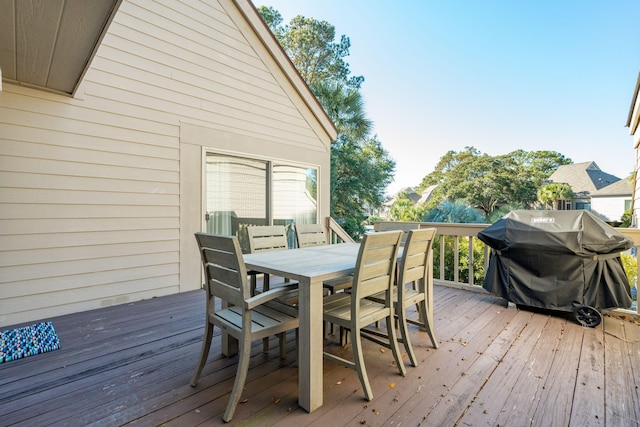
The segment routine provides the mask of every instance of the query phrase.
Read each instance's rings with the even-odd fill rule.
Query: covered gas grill
[[[599,310],[612,307],[629,308],[632,303],[629,283],[621,263],[620,252],[630,249],[633,245],[632,241],[588,211],[545,211],[519,210],[511,212],[478,234],[478,238],[492,248],[488,268],[485,275],[484,289],[513,303],[525,306],[573,312],[577,321],[583,325],[594,327],[602,321]]]

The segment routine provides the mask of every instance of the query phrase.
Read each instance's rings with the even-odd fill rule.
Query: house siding
[[[637,79],[635,90],[633,95],[627,122],[632,139],[635,152],[635,169],[633,200],[633,214],[632,223],[635,228],[639,228],[640,214],[640,132],[639,128],[640,120],[640,72]]]
[[[74,99],[10,84],[0,94],[0,325],[8,325],[200,288],[200,263],[192,233],[202,229],[202,163],[205,148],[225,153],[281,160],[320,167],[320,217],[328,215],[329,156],[331,139],[296,88],[239,10],[247,4],[230,0],[210,1],[123,1]]]
[[[633,202],[633,218],[632,223],[635,228],[640,228],[640,224],[638,223],[640,218],[640,155],[640,132],[636,135],[634,135],[635,159],[635,177],[634,181]]]
[[[626,196],[593,197],[591,197],[591,211],[606,222],[615,222],[620,221],[625,211],[625,202],[631,199],[631,195]]]

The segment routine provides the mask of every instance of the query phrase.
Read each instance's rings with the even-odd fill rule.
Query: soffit
[[[110,22],[122,0],[0,0],[0,64],[3,80],[8,82],[72,95],[78,86]]]

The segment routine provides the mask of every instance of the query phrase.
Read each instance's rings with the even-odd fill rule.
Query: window
[[[294,166],[279,164],[273,165],[273,177],[274,221],[290,221],[303,224],[315,223],[317,216],[317,170],[312,168],[303,168]]]
[[[559,200],[558,203],[558,210],[571,210],[572,208],[572,201],[570,200]]]
[[[585,210],[589,211],[591,210],[591,206],[590,202],[576,202],[576,210]]]
[[[318,169],[276,162],[243,158],[212,153],[206,153],[206,231],[210,233],[238,236],[243,250],[247,251],[246,238],[243,230],[249,225],[284,225],[288,228],[290,248],[295,245],[295,237],[292,225],[296,223],[315,223],[317,219],[317,183]]]

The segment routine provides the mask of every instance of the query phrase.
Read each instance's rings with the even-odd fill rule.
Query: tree
[[[258,12],[273,33],[303,78],[310,86],[317,82],[328,81],[336,81],[344,83],[351,88],[359,89],[364,80],[363,76],[351,76],[349,64],[343,59],[349,55],[350,39],[343,34],[339,41],[335,42],[336,35],[334,26],[327,22],[305,17],[300,15],[295,16],[288,25],[283,25],[281,14],[271,7],[260,6]]]
[[[323,108],[334,124],[339,133],[339,137],[334,145],[339,145],[340,140],[357,141],[370,134],[374,124],[367,118],[364,108],[364,102],[360,92],[356,89],[348,87],[342,83],[333,81],[319,81],[311,84],[311,89]]]
[[[360,76],[351,76],[349,65],[344,59],[349,53],[350,43],[349,38],[343,35],[335,42],[335,28],[327,22],[301,16],[294,17],[288,25],[283,25],[281,15],[272,7],[259,7],[258,11],[267,25],[271,30],[336,127],[338,135],[331,148],[331,215],[356,239],[364,232],[365,206],[380,207],[384,200],[384,191],[393,178],[395,164],[376,136],[370,136],[373,125],[366,116],[363,100],[359,90],[364,78]]]
[[[410,221],[420,222],[424,221],[426,210],[424,206],[419,205],[415,205],[406,192],[401,192],[396,199],[390,208],[388,216],[389,220],[394,221],[399,221],[412,222]]]
[[[434,208],[429,211],[424,218],[425,222],[458,223],[483,223],[485,220],[484,216],[477,210],[459,201],[443,201]]]
[[[391,181],[395,165],[394,161],[390,159],[375,136],[359,144],[339,136],[338,141],[332,146],[331,169],[331,215],[337,218],[356,218],[356,222],[351,224],[351,228],[344,227],[353,237],[359,237],[364,231],[364,222],[366,218],[363,206],[380,206],[384,200],[384,190]]]
[[[540,188],[537,193],[538,200],[545,206],[550,206],[554,210],[558,208],[558,202],[562,200],[573,200],[575,196],[570,186],[565,183],[549,183]]]
[[[491,156],[482,153],[474,147],[466,147],[462,152],[450,151],[443,156],[432,173],[424,177],[419,188],[423,189],[430,185],[438,185],[432,194],[431,208],[444,200],[459,200],[479,209],[488,217],[500,206],[507,205],[522,208],[527,208],[537,201],[536,191],[557,167],[572,162],[561,154],[549,151],[527,152],[519,149],[505,155]]]

